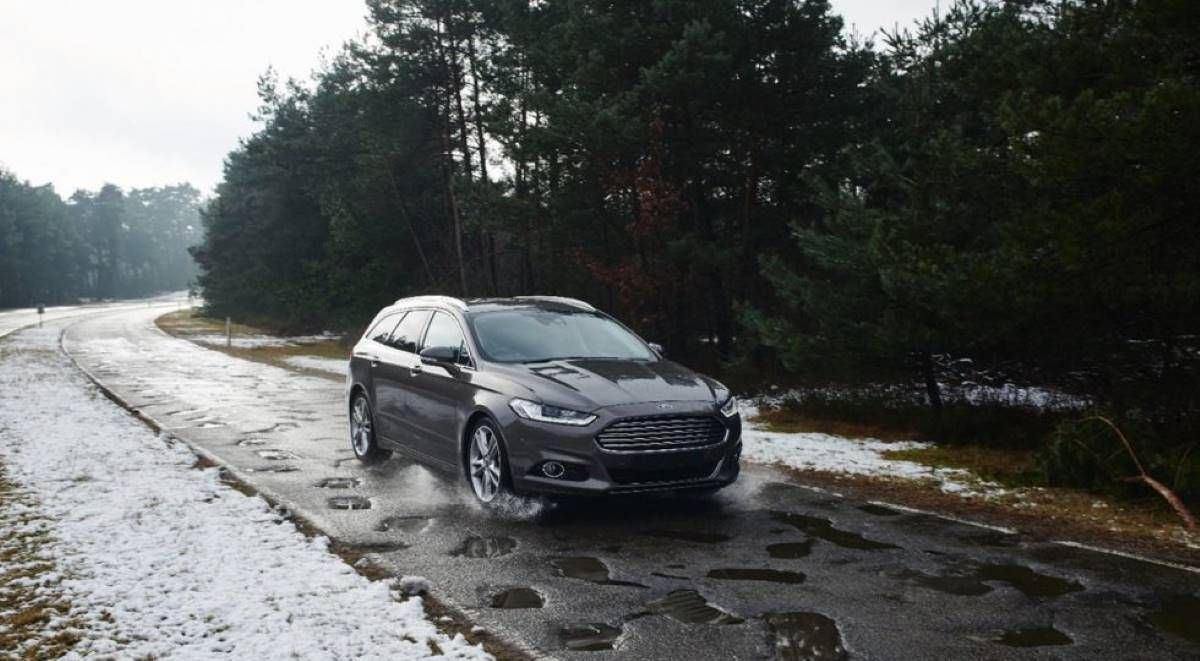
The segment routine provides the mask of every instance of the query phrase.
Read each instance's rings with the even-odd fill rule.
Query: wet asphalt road
[[[845,499],[793,483],[768,468],[748,468],[737,484],[711,499],[636,497],[605,502],[554,504],[516,500],[497,517],[476,507],[459,482],[397,458],[377,468],[363,468],[353,459],[347,438],[342,383],[232,358],[167,336],[152,325],[163,307],[126,309],[56,322],[64,327],[63,347],[87,370],[132,406],[255,488],[293,510],[341,543],[371,551],[373,560],[398,574],[425,576],[437,595],[491,633],[541,656],[598,659],[620,656],[663,659],[756,658],[995,658],[1200,658],[1200,577],[1197,573],[1106,555]]]

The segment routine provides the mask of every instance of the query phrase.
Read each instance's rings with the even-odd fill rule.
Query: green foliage
[[[1038,456],[1039,469],[1048,477],[1049,485],[1076,487],[1123,496],[1143,496],[1152,494],[1145,485],[1127,480],[1139,474],[1133,458],[1110,427],[1095,419],[1061,421]],[[1200,457],[1193,452],[1197,443],[1193,440],[1180,442],[1177,428],[1167,428],[1135,415],[1127,415],[1114,420],[1128,439],[1137,459],[1150,476],[1166,485],[1187,501],[1200,498]]]
[[[108,184],[98,192],[78,191],[65,201],[49,186],[34,187],[0,170],[0,308],[69,302],[82,298],[122,298],[183,289],[195,278],[195,267],[186,250],[200,239],[199,192],[187,184],[159,188],[135,189],[126,194],[116,187]]]

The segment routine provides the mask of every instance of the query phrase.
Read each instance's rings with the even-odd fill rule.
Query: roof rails
[[[580,308],[584,310],[593,312],[597,309],[590,304],[580,300],[566,297],[552,296],[535,295],[533,296],[522,296],[512,297],[516,300],[524,300],[554,303]]]
[[[467,310],[467,305],[463,300],[454,297],[441,295],[422,295],[397,299],[393,305],[407,304],[408,305],[427,304],[432,305],[436,304],[452,306],[462,310]]]

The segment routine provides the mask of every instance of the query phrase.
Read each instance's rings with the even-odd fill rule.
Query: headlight
[[[732,417],[738,414],[738,404],[735,396],[730,396],[720,407],[720,412],[726,417]]]
[[[595,420],[596,416],[588,413],[552,406],[518,398],[510,401],[510,406],[521,418],[542,422],[575,426],[586,426]]]

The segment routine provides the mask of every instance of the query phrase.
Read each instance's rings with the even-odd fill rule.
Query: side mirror
[[[649,342],[648,345],[659,357],[665,357],[665,352],[663,347],[661,344],[653,342]]]
[[[422,363],[432,365],[437,365],[445,367],[455,366],[458,356],[458,352],[457,348],[448,346],[434,346],[423,349],[419,355]]]

